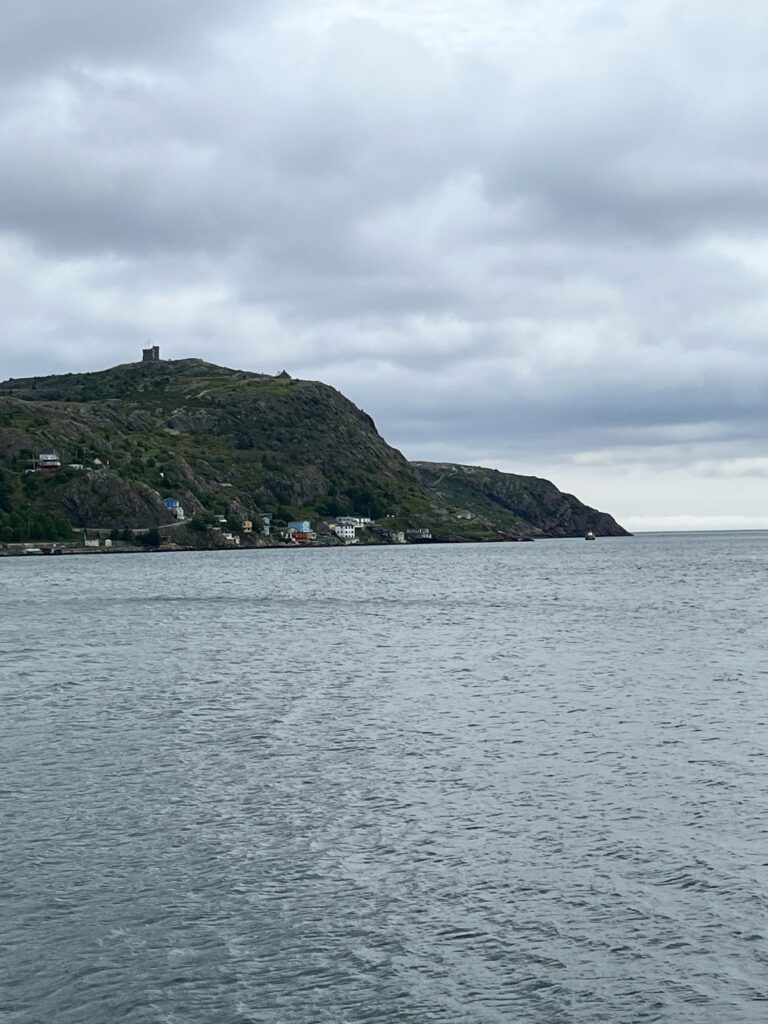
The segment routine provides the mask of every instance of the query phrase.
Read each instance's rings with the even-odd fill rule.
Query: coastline
[[[472,545],[532,543],[536,541],[559,540],[584,540],[580,535],[565,536],[548,536],[520,538],[507,538],[499,537],[483,539],[473,538],[436,539],[398,544],[373,542],[358,544],[288,544],[284,543],[249,545],[233,545],[204,547],[184,546],[151,548],[145,547],[101,548],[63,548],[53,551],[25,549],[21,550],[0,549],[0,558],[27,558],[52,557],[133,555],[146,554],[157,555],[183,553],[226,552],[242,552],[260,550],[273,550],[290,551],[327,549],[348,550],[357,550],[365,548],[397,548]],[[606,540],[627,538],[623,537],[614,538],[607,536],[597,539]]]

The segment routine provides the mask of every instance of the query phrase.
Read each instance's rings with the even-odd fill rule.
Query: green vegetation
[[[125,537],[130,530],[164,528],[158,538],[186,537],[188,542],[203,544],[211,526],[238,529],[242,520],[272,512],[275,527],[290,520],[355,515],[384,519],[390,529],[428,526],[436,537],[451,539],[492,539],[517,536],[565,535],[579,532],[582,512],[598,532],[623,532],[609,517],[593,512],[544,481],[460,467],[411,464],[380,437],[371,419],[331,387],[315,382],[236,371],[194,359],[121,365],[105,371],[0,382],[0,540],[24,534],[21,539],[57,539],[71,527],[112,530]],[[55,446],[64,466],[56,472],[30,472],[35,456],[44,446]],[[162,504],[168,494],[180,500],[190,521],[176,530],[174,517]]]
[[[16,543],[70,539],[72,535],[72,530],[68,523],[59,517],[51,514],[40,513],[31,510],[26,513],[22,512],[10,512],[0,511],[0,542],[9,543]]]
[[[415,462],[414,466],[422,482],[432,495],[459,520],[461,535],[468,538],[489,539],[496,530],[522,538],[582,536],[589,530],[605,536],[626,535],[626,531],[616,523],[611,516],[584,505],[573,496],[560,491],[549,481],[535,477],[504,473],[487,468],[441,463]],[[433,532],[440,536],[447,527],[443,525]]]

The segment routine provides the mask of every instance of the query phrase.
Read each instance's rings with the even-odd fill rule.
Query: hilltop
[[[499,539],[578,535],[589,529],[609,536],[626,533],[610,516],[590,509],[544,480],[446,464],[411,463],[382,439],[370,417],[333,388],[323,383],[230,369],[195,359],[127,363],[104,371],[10,380],[0,384],[0,530],[11,518],[39,522],[37,534],[74,527],[124,530],[153,528],[174,521],[162,499],[172,494],[200,524],[219,516],[234,523],[267,512],[277,521],[304,518],[314,521],[345,515],[367,516],[397,530],[423,526],[442,539]],[[54,472],[29,472],[40,451],[48,446],[60,453],[62,468]]]

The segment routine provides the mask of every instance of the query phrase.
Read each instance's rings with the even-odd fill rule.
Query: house
[[[288,523],[288,530],[292,530],[298,533],[311,533],[311,523],[308,521],[292,521]]]
[[[169,511],[172,512],[177,520],[181,521],[185,519],[185,513],[183,508],[178,500],[172,497],[166,497],[163,502],[164,507]]]
[[[407,530],[406,532],[408,539],[414,542],[421,542],[428,541],[433,539],[430,530],[427,528],[416,528]]]
[[[395,531],[385,530],[383,533],[383,539],[387,542],[393,544],[406,544],[406,539],[404,531]]]
[[[347,522],[340,521],[329,524],[329,529],[340,539],[347,543],[353,543],[357,542],[356,531],[358,527]]]
[[[61,460],[59,454],[55,448],[49,447],[39,450],[37,462],[39,470],[57,470],[61,468]]]
[[[362,529],[370,525],[372,521],[369,517],[362,517],[342,516],[337,518],[337,522],[342,525],[351,526]]]
[[[252,533],[253,528],[253,524],[251,520],[245,519],[242,524],[243,533],[248,534]]]

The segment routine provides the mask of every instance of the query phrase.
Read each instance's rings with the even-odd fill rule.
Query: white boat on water
[[[596,538],[595,534],[591,531],[588,531],[585,536],[585,540],[592,541],[594,541]]]

